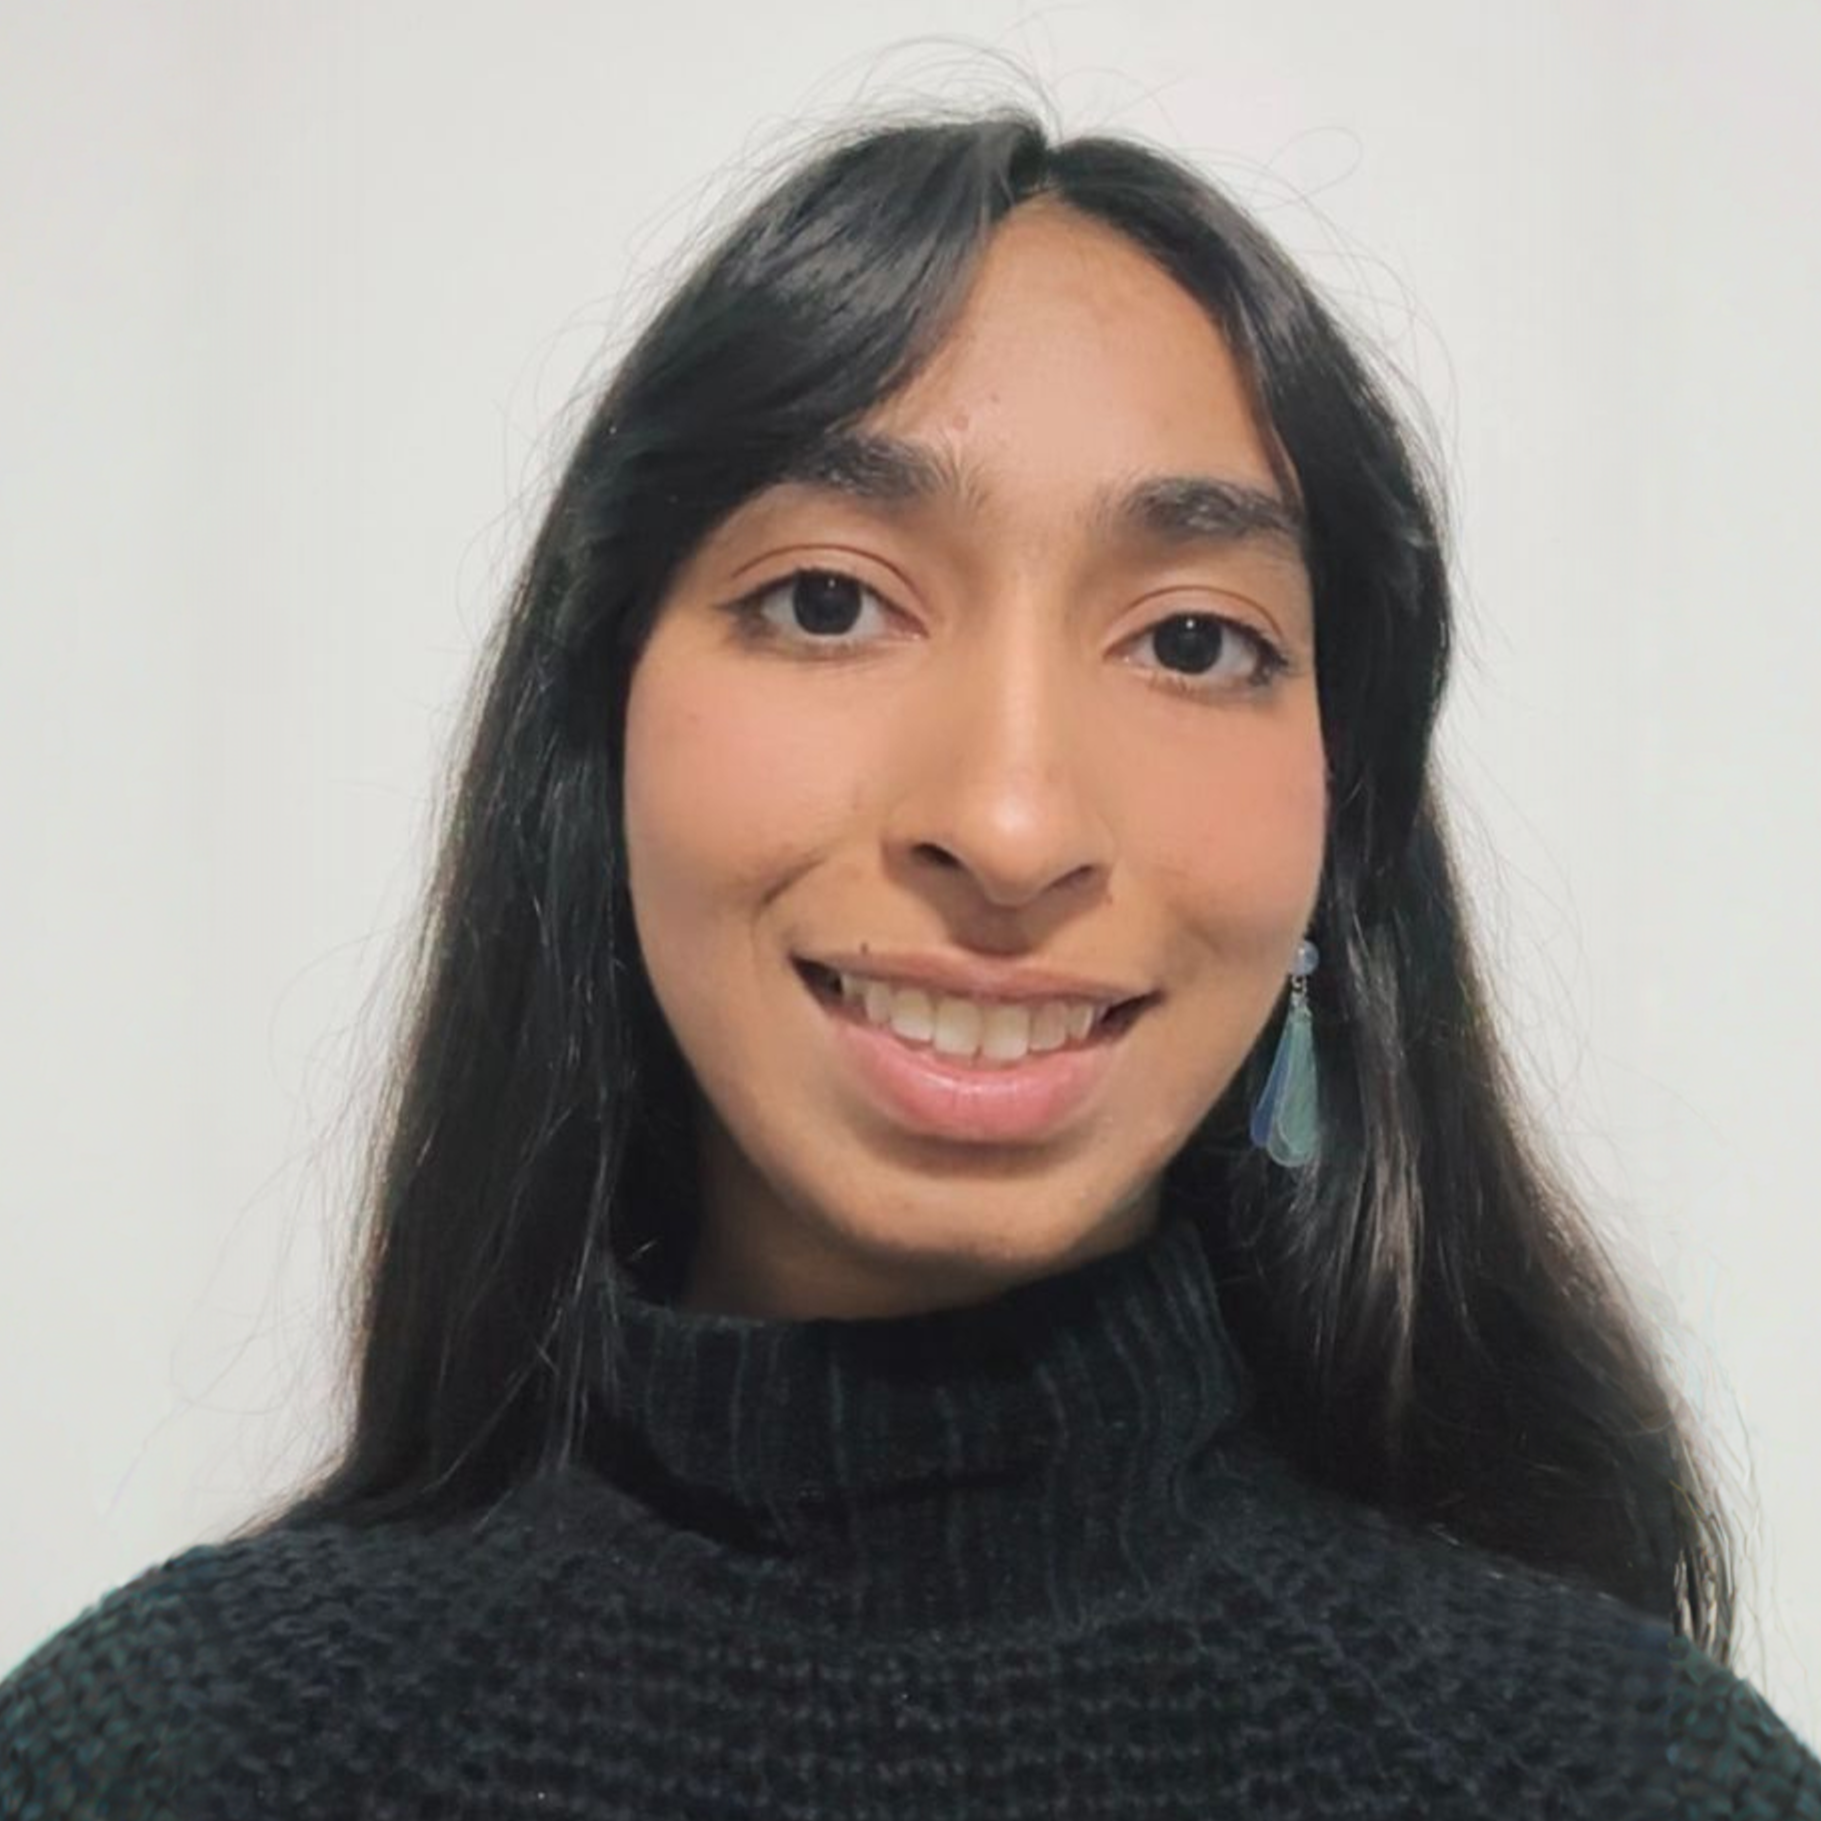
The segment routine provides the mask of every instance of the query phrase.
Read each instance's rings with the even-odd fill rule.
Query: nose
[[[996,630],[955,644],[906,703],[914,724],[903,727],[897,744],[903,756],[891,822],[891,847],[912,867],[966,872],[983,899],[1000,908],[1018,908],[1062,887],[1105,877],[1113,851],[1114,819],[1106,797],[1108,777],[1092,724],[1092,710],[1057,627],[1053,602],[1027,601],[1023,608],[980,616]]]

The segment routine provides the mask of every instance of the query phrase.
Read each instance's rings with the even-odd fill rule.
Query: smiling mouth
[[[838,974],[822,964],[793,956],[795,968],[812,992],[836,1014],[864,1024],[869,1022],[861,1005],[848,1003],[843,997]],[[1100,1018],[1088,1038],[1065,1046],[1069,1051],[1091,1048],[1120,1037],[1159,996],[1154,993],[1138,996],[1118,1003]],[[1060,1053],[1038,1051],[1038,1055]]]

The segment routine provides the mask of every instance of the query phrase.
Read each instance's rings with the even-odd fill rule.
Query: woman
[[[344,1454],[307,1494],[227,1543],[194,1548],[101,1600],[0,1688],[5,1812],[378,1816],[1821,1815],[1821,1764],[1731,1669],[1732,1546],[1661,1357],[1523,1118],[1486,1008],[1428,761],[1450,647],[1446,565],[1430,484],[1364,364],[1283,253],[1223,196],[1169,158],[1110,137],[1053,144],[1033,119],[1011,114],[852,131],[795,168],[702,258],[630,352],[578,441],[493,652],[439,870],[420,991],[375,1164],[355,1422]]]

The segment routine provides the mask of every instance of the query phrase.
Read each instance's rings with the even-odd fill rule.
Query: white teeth
[[[1015,1064],[1031,1052],[1049,1052],[1087,1037],[1108,1009],[1089,1002],[1058,1000],[1019,1005],[981,1002],[954,996],[934,996],[921,988],[896,988],[885,982],[842,972],[838,974],[843,1001],[862,1006],[870,1024],[890,1027],[896,1036],[914,1043],[931,1043],[939,1054]]]

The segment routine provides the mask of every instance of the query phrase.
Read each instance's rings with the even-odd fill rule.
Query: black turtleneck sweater
[[[1137,1245],[963,1309],[881,1320],[784,1322],[693,1313],[639,1294],[623,1274],[599,1287],[598,1422],[583,1458],[468,1519],[355,1530],[329,1522],[191,1549],[104,1597],[0,1682],[0,1816],[342,1821],[762,1817],[806,1821],[1290,1818],[1821,1817],[1821,1765],[1754,1691],[1658,1623],[1606,1596],[1416,1529],[1308,1483],[1251,1424],[1249,1380],[1222,1327],[1212,1263],[1195,1222],[1169,1217]]]

